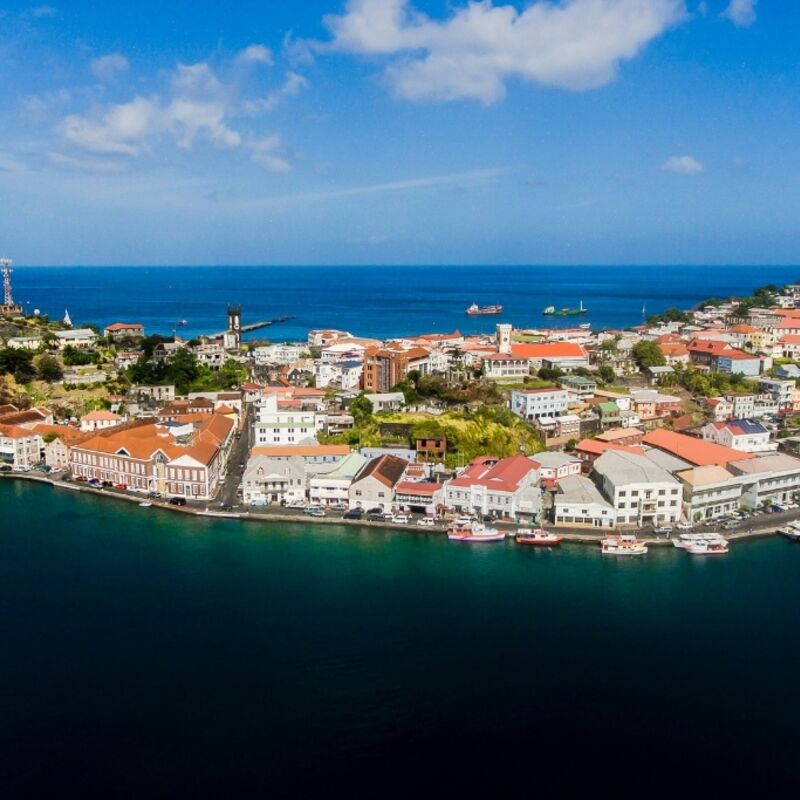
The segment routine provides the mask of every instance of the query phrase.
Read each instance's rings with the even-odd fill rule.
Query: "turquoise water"
[[[702,752],[704,778],[731,776],[746,767],[766,790],[795,768],[800,687],[795,674],[800,647],[800,547],[779,539],[737,544],[726,559],[694,559],[673,550],[652,551],[644,560],[613,560],[580,545],[547,552],[505,544],[480,548],[449,543],[440,536],[331,527],[265,525],[189,518],[53,488],[0,480],[0,732],[0,787],[112,789],[115,796],[141,796],[140,792],[291,794],[352,784],[383,795],[404,788],[537,789],[588,780],[597,788],[620,780],[620,758],[626,786],[686,780],[686,758]],[[625,760],[627,750],[647,756]]]

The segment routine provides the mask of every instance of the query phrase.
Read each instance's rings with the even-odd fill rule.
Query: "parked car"
[[[332,504],[328,506],[329,510],[340,511],[347,511],[348,507],[347,503],[342,502],[338,503]]]
[[[376,514],[383,515],[384,512],[382,507],[375,507],[368,509],[366,513],[369,514]]]
[[[367,521],[376,522],[381,522],[385,521],[384,519],[384,515],[381,511],[381,513],[367,513]]]
[[[424,517],[417,520],[416,523],[417,526],[426,527],[431,527],[435,526],[435,520],[431,517]]]
[[[102,484],[100,480],[96,478],[92,478],[88,481],[89,485],[96,487],[100,487]]]
[[[170,498],[168,502],[173,505],[178,506],[186,506],[186,500],[184,497],[176,496]]]
[[[12,465],[8,464],[4,464],[0,465],[0,471],[5,472],[11,472],[13,468]]]
[[[317,517],[321,517],[325,516],[325,510],[320,506],[306,506],[304,509],[304,514],[311,516]]]
[[[654,532],[658,535],[667,535],[672,533],[673,529],[671,525],[661,525],[663,526],[658,526],[654,528]]]
[[[148,494],[149,497],[153,499],[157,499],[161,498],[161,493],[157,491],[150,491]]]
[[[127,490],[127,484],[123,483],[118,483],[114,485],[114,488],[118,490]]]
[[[88,480],[88,478],[84,476],[78,476],[74,479],[77,481],[82,482],[87,482]]]
[[[22,473],[26,473],[30,471],[30,467],[26,465],[17,465],[13,467],[13,471],[15,472]]]
[[[353,509],[345,512],[343,516],[344,519],[361,520],[363,517],[363,511],[360,509]]]
[[[391,520],[395,524],[408,524],[410,518],[406,515],[401,513],[401,514],[392,515]]]
[[[102,487],[107,488],[111,488],[113,487],[113,483],[111,481],[105,480],[101,482]]]
[[[676,527],[680,530],[685,531],[690,531],[693,527],[693,523],[686,521],[677,523]]]

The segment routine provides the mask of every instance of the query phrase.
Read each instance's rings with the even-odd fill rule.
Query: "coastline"
[[[262,514],[250,512],[243,513],[215,511],[208,509],[177,506],[151,499],[119,493],[52,479],[48,477],[22,473],[0,474],[0,480],[18,480],[48,485],[52,488],[90,494],[112,500],[118,500],[138,505],[145,500],[153,505],[149,508],[191,516],[219,520],[224,519],[263,524],[273,523],[315,525],[334,525],[355,528],[422,534],[437,533],[445,536],[445,526],[422,529],[410,524],[402,525],[385,522],[376,522],[338,518],[316,517],[312,518],[299,514]],[[566,543],[597,546],[609,531],[595,533],[576,529],[552,528]],[[725,538],[730,542],[744,541],[777,536],[774,524],[767,524],[744,531],[725,532]],[[645,536],[641,539],[650,547],[673,547],[672,540],[669,536],[662,538]],[[800,510],[782,515],[781,519],[800,519]],[[512,533],[519,527],[500,523],[501,527]]]

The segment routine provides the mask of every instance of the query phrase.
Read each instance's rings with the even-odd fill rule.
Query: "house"
[[[434,514],[438,506],[443,503],[444,493],[444,488],[443,484],[425,481],[400,481],[395,488],[395,502],[397,506],[414,512]]]
[[[158,413],[158,419],[164,420],[192,414],[213,414],[215,405],[213,401],[201,396],[193,399],[181,400],[174,401],[163,407]]]
[[[579,437],[581,428],[581,418],[574,414],[562,414],[561,416],[551,417],[539,417],[536,421],[536,425],[544,434],[547,445],[561,444],[565,443],[571,439]]]
[[[566,372],[572,372],[578,368],[586,368],[590,366],[587,352],[581,344],[574,342],[545,342],[541,343],[512,343],[510,355],[516,358],[526,359],[530,368],[539,369],[543,366],[557,367]]]
[[[645,432],[638,428],[630,428],[620,428],[604,432],[599,434],[595,437],[597,441],[625,446],[641,444]]]
[[[303,346],[286,343],[255,347],[250,354],[254,364],[261,366],[268,365],[287,365],[298,361],[306,350]]]
[[[365,394],[364,397],[369,401],[372,406],[373,413],[379,413],[400,410],[405,404],[405,397],[402,392],[383,392],[381,393]]]
[[[80,420],[80,430],[84,432],[89,432],[112,427],[120,424],[126,421],[126,418],[109,411],[101,410],[86,413]]]
[[[559,379],[560,385],[567,390],[572,397],[577,400],[583,400],[593,397],[597,389],[597,382],[581,375],[568,375]]]
[[[528,359],[508,354],[494,353],[490,353],[483,356],[483,366],[485,377],[493,379],[520,378],[531,375],[531,368]]]
[[[502,459],[487,456],[477,457],[458,477],[446,482],[444,503],[448,508],[460,513],[491,515],[514,520],[520,514],[538,515],[541,509],[541,493],[535,485],[539,468],[532,460],[520,455]]]
[[[44,423],[35,425],[32,430],[41,437],[42,441],[45,464],[55,470],[68,469],[70,462],[70,448],[86,439],[92,434],[87,434],[74,427],[66,425],[53,425]]]
[[[268,394],[255,403],[255,421],[254,429],[256,446],[315,445],[317,432],[322,429],[324,421],[323,416],[315,412],[294,408],[279,407],[277,394]]]
[[[694,522],[718,518],[736,510],[740,505],[742,493],[742,483],[729,471],[716,465],[706,465],[676,472],[675,477],[682,482],[683,515],[687,521]]]
[[[403,477],[409,462],[405,460],[392,455],[382,455],[368,461],[359,471],[348,490],[348,501],[350,509],[361,508],[366,510],[379,507],[386,513],[392,510],[395,487]]]
[[[365,350],[361,383],[362,387],[365,391],[376,393],[386,393],[394,386],[404,379],[409,372],[416,370],[423,374],[429,372],[429,359],[430,353],[428,349],[419,347],[413,347],[409,349],[369,347]]]
[[[511,391],[510,406],[512,412],[523,419],[530,421],[536,420],[542,417],[554,417],[566,412],[568,408],[569,394],[565,388],[554,386],[535,389],[516,389]]]
[[[97,342],[97,336],[93,330],[88,328],[75,329],[56,331],[55,335],[58,348],[62,350],[68,346],[81,349],[93,348]]]
[[[278,503],[285,506],[305,502],[305,462],[299,458],[276,460],[260,455],[254,455],[249,458],[241,482],[243,503],[246,505],[261,506]]]
[[[667,471],[646,457],[618,450],[607,450],[594,463],[594,476],[603,494],[614,507],[617,525],[675,524],[681,517],[681,490],[679,482]]]
[[[581,474],[582,462],[578,457],[566,453],[544,451],[530,457],[530,460],[538,470],[538,480],[541,486],[551,489],[567,476],[577,475]]]
[[[598,415],[602,430],[614,426],[621,424],[621,415],[619,407],[615,401],[606,401],[597,404],[594,409]]]
[[[648,432],[642,440],[645,445],[656,448],[673,455],[695,466],[702,466],[715,465],[727,469],[729,462],[753,457],[731,448],[719,444],[661,428]]]
[[[6,343],[6,347],[13,349],[38,350],[43,344],[43,339],[38,336],[20,336],[18,337],[10,337]]]
[[[447,440],[445,436],[430,436],[423,438],[417,438],[415,442],[415,447],[417,454],[417,460],[426,461],[443,461],[447,452]]]
[[[789,408],[791,402],[791,396],[793,391],[796,387],[795,380],[785,380],[762,378],[758,381],[761,390],[771,395],[778,405],[779,409]]]
[[[316,361],[314,366],[315,384],[318,388],[324,388],[332,384],[346,391],[355,391],[360,387],[363,370],[363,362],[355,360],[335,362]]]
[[[70,470],[75,477],[110,481],[137,492],[155,491],[163,494],[176,495],[201,500],[210,500],[215,494],[224,470],[234,429],[232,421],[220,415],[198,415],[191,421],[178,420],[165,423],[150,423],[139,421],[95,432],[93,436],[72,447],[70,451]],[[177,435],[173,432],[176,422],[182,433],[185,429],[191,432]]]
[[[308,482],[309,499],[312,504],[327,506],[345,504],[349,505],[349,490],[352,482],[368,461],[366,457],[354,452],[346,455],[342,458],[332,463],[322,464],[318,461],[310,468],[307,461],[307,472],[311,469],[315,470],[310,476]]]
[[[694,339],[688,346],[690,360],[697,365],[706,366],[714,371],[729,373],[739,373],[749,376],[758,376],[762,370],[762,363],[767,369],[771,364],[771,359],[768,365],[760,356],[745,352],[731,346],[728,342],[709,339]]]
[[[174,385],[135,385],[129,390],[128,395],[140,404],[157,404],[159,405],[174,402],[176,394]]]
[[[675,370],[672,366],[667,365],[663,366],[651,366],[646,368],[646,371],[650,379],[650,384],[653,386],[658,385],[660,381],[666,377],[666,376],[674,374]]]
[[[33,430],[10,424],[0,424],[0,463],[9,464],[16,468],[31,468],[41,463],[43,443],[41,435]]]
[[[558,485],[558,490],[554,498],[554,521],[556,525],[587,526],[594,528],[611,528],[615,526],[616,516],[614,507],[605,499],[591,480],[583,475],[573,475],[562,478]]]
[[[660,418],[681,410],[682,406],[681,397],[663,394],[655,390],[648,390],[636,390],[631,392],[635,413],[643,420],[650,420]]]
[[[625,452],[630,452],[639,455],[645,455],[644,447],[624,445],[614,443],[606,442],[596,439],[584,439],[577,444],[574,451],[574,455],[586,465],[591,465],[601,455],[607,451],[612,450],[617,450]]]
[[[764,426],[759,423],[748,420],[733,420],[726,422],[710,422],[702,428],[703,439],[732,449],[752,453],[769,452],[777,450],[777,443],[770,441],[770,433]]]
[[[37,424],[53,424],[53,418],[52,413],[44,407],[36,407],[20,411],[13,406],[8,406],[14,410],[0,415],[0,425],[7,425],[30,429],[34,428]]]
[[[733,403],[722,397],[711,398],[706,400],[706,405],[713,416],[715,421],[724,421],[733,418]]]
[[[140,338],[144,337],[144,326],[140,323],[129,323],[117,322],[107,326],[104,330],[104,336],[115,341],[125,338]]]
[[[672,367],[676,364],[688,365],[690,359],[690,355],[687,347],[682,341],[673,341],[669,342],[659,342],[657,344],[666,361],[666,365]]]

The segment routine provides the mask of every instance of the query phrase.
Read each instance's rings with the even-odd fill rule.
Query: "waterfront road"
[[[241,499],[238,492],[253,440],[253,430],[254,414],[252,404],[245,404],[245,416],[239,432],[239,438],[235,439],[230,451],[227,464],[225,480],[217,495],[216,502],[216,507],[233,507],[239,505]]]

